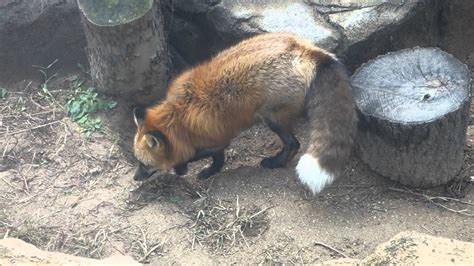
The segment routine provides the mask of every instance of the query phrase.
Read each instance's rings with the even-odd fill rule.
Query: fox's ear
[[[158,130],[154,130],[145,134],[145,138],[149,147],[151,148],[158,147],[162,145],[166,145],[168,142],[167,138],[166,137],[162,132]]]
[[[141,107],[137,107],[133,109],[134,119],[135,123],[137,126],[137,127],[143,124],[145,117],[145,109]]]

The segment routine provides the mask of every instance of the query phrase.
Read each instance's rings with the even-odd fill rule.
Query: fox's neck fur
[[[168,155],[169,162],[184,161],[192,157],[195,152],[195,148],[192,144],[192,139],[191,132],[186,125],[183,124],[183,110],[180,109],[174,104],[167,99],[151,108],[146,117],[145,123],[149,129],[160,129],[167,138],[171,149]]]

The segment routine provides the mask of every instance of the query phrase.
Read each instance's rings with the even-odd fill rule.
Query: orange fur
[[[251,126],[262,117],[268,117],[280,122],[283,127],[291,128],[291,121],[303,111],[305,95],[311,81],[315,75],[315,65],[332,55],[293,34],[287,33],[267,33],[250,38],[218,54],[213,58],[184,72],[171,82],[164,100],[147,110],[144,123],[139,126],[135,139],[135,154],[139,160],[157,168],[169,169],[178,163],[188,160],[193,157],[197,149],[213,147],[224,147],[243,130]],[[144,137],[150,130],[159,130],[165,135],[169,143],[168,150],[152,150],[143,144]]]

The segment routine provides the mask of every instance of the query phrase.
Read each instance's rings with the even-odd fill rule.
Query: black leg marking
[[[211,148],[201,149],[197,150],[193,158],[185,162],[180,163],[174,166],[175,173],[178,175],[185,175],[188,169],[187,167],[189,163],[197,161],[208,157],[212,157],[213,161],[210,167],[203,169],[198,175],[198,179],[205,179],[211,176],[220,171],[224,164],[225,160],[224,150],[226,146],[225,147],[215,148]]]
[[[225,158],[224,149],[222,149],[216,152],[211,156],[213,160],[212,164],[208,167],[203,169],[198,175],[198,179],[206,179],[215,174],[219,172],[222,168],[224,164],[225,160]]]
[[[274,156],[266,158],[261,161],[260,165],[265,168],[280,168],[285,166],[296,154],[300,146],[300,144],[294,135],[290,130],[285,130],[275,122],[269,119],[265,118],[264,121],[267,126],[275,133],[279,136],[283,143],[283,146],[280,152],[279,152]]]
[[[178,175],[185,175],[187,173],[188,167],[187,169],[188,163],[189,162],[184,162],[179,164],[174,167],[175,173]]]

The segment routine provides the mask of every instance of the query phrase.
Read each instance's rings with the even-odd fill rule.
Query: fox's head
[[[158,129],[148,127],[145,119],[146,117],[146,110],[142,108],[134,108],[134,118],[137,129],[134,140],[134,155],[139,161],[138,167],[134,176],[134,180],[140,181],[145,180],[153,175],[157,170],[169,170],[172,166],[169,159],[170,151],[170,144],[167,137]]]

